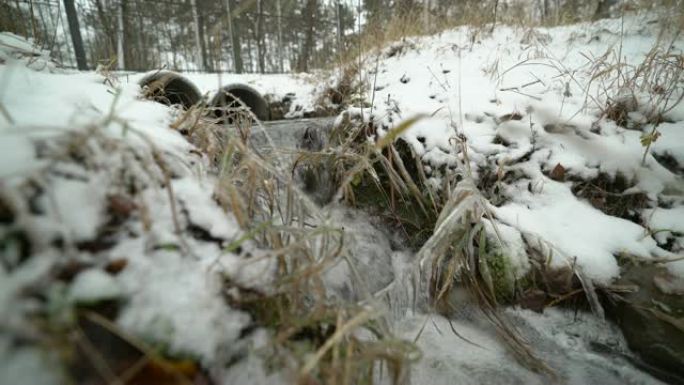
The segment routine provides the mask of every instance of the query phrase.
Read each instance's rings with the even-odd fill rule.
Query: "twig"
[[[14,124],[15,122],[14,120],[9,113],[9,112],[4,106],[1,102],[0,105],[0,112],[3,116],[10,124]]]
[[[660,263],[670,263],[684,260],[684,255],[680,256],[678,256],[670,258],[664,257],[654,258],[649,259],[651,260],[645,260],[645,262]]]
[[[525,88],[532,85],[539,83],[544,83],[539,79],[537,79],[537,80],[526,83],[520,86],[518,86],[503,88],[499,89],[499,91],[511,91],[518,90],[522,88]]]
[[[538,101],[542,101],[542,98],[519,91],[517,89],[513,89],[508,91],[512,92],[525,96],[529,97]],[[504,91],[506,90],[502,90],[500,91]]]

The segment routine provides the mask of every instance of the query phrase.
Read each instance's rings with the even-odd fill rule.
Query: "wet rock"
[[[523,293],[522,297],[517,301],[522,308],[527,309],[534,311],[538,313],[542,313],[544,309],[547,302],[547,294],[543,291],[535,288],[531,288]]]
[[[679,175],[684,175],[684,165],[679,164],[677,160],[671,153],[667,152],[658,153],[653,151],[652,154],[657,161],[661,165],[666,168],[673,173]]]
[[[623,269],[623,275],[617,284],[624,285],[636,285],[640,288],[633,292],[622,295],[606,304],[607,315],[614,320],[621,329],[631,350],[637,353],[643,363],[642,368],[664,381],[672,383],[684,383],[684,375],[681,370],[684,366],[684,296],[676,293],[683,288],[672,280],[664,267],[656,266],[625,265]]]
[[[302,189],[309,194],[317,203],[322,204],[329,202],[336,190],[336,185],[331,181],[333,165],[327,161],[331,158],[314,154],[323,150],[328,140],[328,136],[335,118],[315,118],[309,119],[284,120],[263,123],[264,130],[256,129],[252,131],[250,141],[262,154],[272,153],[274,149],[286,149],[292,154],[289,159],[283,159],[285,168],[291,172]]]
[[[653,277],[653,282],[656,288],[658,288],[662,293],[672,295],[684,295],[684,280],[680,277],[676,277],[668,272],[666,271],[661,273],[657,274]]]

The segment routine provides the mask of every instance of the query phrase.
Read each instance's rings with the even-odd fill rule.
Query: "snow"
[[[34,150],[33,146],[29,140],[22,136],[14,136],[5,134],[0,139],[0,151],[3,155],[4,161],[0,166],[0,178],[8,182],[13,175],[19,175],[33,171],[40,168],[43,164],[35,159]]]
[[[265,288],[272,282],[273,265],[261,262],[244,267],[243,256],[225,252],[223,247],[243,235],[233,215],[223,210],[213,198],[216,176],[208,173],[209,160],[170,126],[178,111],[140,98],[138,84],[120,79],[111,85],[99,74],[87,72],[66,74],[37,71],[19,59],[0,66],[0,103],[11,119],[0,116],[1,177],[0,196],[9,211],[10,223],[2,227],[3,240],[21,234],[32,246],[27,252],[8,243],[7,254],[0,265],[0,321],[4,330],[31,334],[35,325],[26,321],[40,315],[44,305],[25,293],[30,289],[67,299],[59,303],[66,313],[75,306],[117,299],[122,306],[116,322],[123,332],[141,337],[148,343],[163,346],[167,355],[191,356],[208,366],[227,362],[244,350],[236,341],[251,321],[248,315],[227,305],[222,293],[224,280],[231,280],[233,273]],[[48,384],[60,370],[43,363],[39,348],[28,350],[18,346],[15,334],[3,334],[0,354],[3,358],[0,382],[14,383],[21,377]],[[74,260],[85,267],[63,283],[54,277]],[[109,261],[125,260],[122,272],[104,271]],[[173,195],[166,189],[167,174],[173,188]],[[243,247],[256,255],[258,248]]]
[[[614,255],[626,253],[644,258],[674,256],[653,238],[643,224],[607,215],[572,193],[573,179],[592,180],[600,175],[612,178],[623,177],[632,183],[622,194],[644,193],[649,198],[648,209],[655,209],[661,197],[684,194],[684,180],[648,154],[642,164],[645,148],[639,140],[654,127],[642,118],[642,128],[626,129],[602,116],[601,109],[609,98],[618,99],[628,90],[606,91],[611,78],[596,76],[619,51],[627,74],[642,63],[658,41],[658,27],[653,14],[636,14],[617,19],[551,28],[524,29],[500,26],[491,34],[483,33],[474,38],[467,26],[433,36],[410,38],[394,44],[404,46],[404,50],[388,49],[371,52],[366,56],[362,74],[367,78],[366,100],[377,105],[363,110],[364,119],[376,121],[380,127],[379,138],[404,119],[425,115],[401,135],[421,158],[431,186],[441,186],[441,177],[437,171],[441,165],[454,166],[462,154],[456,138],[465,138],[473,177],[477,182],[480,170],[495,167],[516,176],[515,181],[503,183],[504,203],[491,208],[498,220],[510,227],[507,232],[534,238],[554,251],[553,265],[576,264],[598,283],[607,284],[620,274]],[[657,127],[662,135],[650,149],[651,153],[669,154],[680,162],[684,154],[681,146],[684,123],[680,119]],[[654,108],[647,95],[637,94],[638,107],[633,116],[645,116]],[[566,182],[553,181],[548,175],[559,163],[565,170]],[[684,50],[684,40],[677,39],[669,50],[676,55]],[[520,267],[526,266],[525,255],[517,253],[513,262]],[[668,117],[673,120],[682,106],[674,106]],[[347,114],[360,115],[359,108],[352,107]],[[673,219],[677,211],[665,211],[666,216]],[[680,86],[674,94],[683,92]]]
[[[671,208],[673,209],[660,208],[644,211],[644,215],[648,222],[651,229],[655,231],[662,230],[668,230],[674,232],[684,233],[684,207]]]
[[[487,232],[493,240],[494,245],[502,248],[503,254],[508,258],[511,263],[512,268],[512,272],[515,278],[519,278],[529,271],[529,262],[523,238],[519,230],[500,221],[493,222],[489,220],[484,220],[485,228]]]
[[[684,130],[682,130],[681,124],[675,123],[670,123],[664,122],[658,128],[658,130],[663,136],[653,144],[652,148],[654,153],[664,155],[666,154],[672,156],[680,165],[684,164]],[[684,120],[684,114],[676,119],[680,121]]]
[[[564,185],[549,180],[543,186],[544,194],[533,194],[525,191],[515,198],[516,202],[509,203],[499,208],[492,208],[497,217],[509,225],[517,228],[523,233],[534,234],[547,242],[554,252],[551,261],[551,266],[559,267],[576,263],[581,266],[589,277],[600,283],[609,283],[610,278],[619,276],[619,267],[613,256],[622,251],[647,259],[651,254],[660,253],[653,239],[644,236],[644,229],[630,221],[605,215],[585,202],[576,200]]]
[[[76,241],[81,241],[95,238],[98,231],[98,227],[103,219],[104,209],[103,205],[105,194],[101,187],[104,181],[99,178],[94,178],[93,180],[86,182],[68,180],[55,186],[52,192],[52,196],[45,197],[45,206],[51,207],[55,211],[55,215],[64,227],[65,231],[69,232],[70,238]]]
[[[645,222],[648,226],[654,237],[662,242],[667,242],[668,238],[672,237],[674,241],[674,247],[680,250],[684,249],[684,206],[680,205],[672,208],[663,208],[647,209],[642,212],[642,216]],[[669,271],[681,278],[684,277],[684,261],[671,262],[666,265]]]
[[[231,217],[227,218],[215,215],[212,215],[218,208],[212,197],[213,191],[213,187],[208,180],[198,182],[197,180],[190,178],[185,178],[173,182],[174,186],[174,191],[186,207],[192,207],[192,210],[188,210],[189,221],[194,224],[206,230],[214,237],[224,239],[232,239],[236,238],[238,234],[236,231],[239,227],[236,221]]]
[[[14,63],[19,62],[28,67],[36,70],[53,72],[57,70],[55,63],[51,60],[49,51],[38,49],[32,40],[27,40],[19,36],[9,32],[0,32],[0,64],[7,63]]]
[[[13,384],[26,382],[29,378],[32,384],[39,385],[57,385],[63,383],[62,379],[55,370],[56,363],[49,360],[40,349],[32,347],[24,347],[17,349],[13,349],[9,340],[0,335],[0,383],[7,384]],[[45,370],[52,367],[53,371]]]
[[[170,352],[176,354],[191,355],[207,365],[236,353],[231,350],[231,345],[238,339],[241,329],[249,324],[249,315],[229,309],[221,295],[221,277],[207,269],[207,263],[201,263],[181,257],[176,253],[162,250],[147,256],[130,261],[130,270],[128,266],[120,275],[119,280],[130,300],[117,322],[127,330],[155,342],[168,345]]]
[[[90,269],[77,275],[69,290],[69,297],[74,301],[81,303],[95,303],[106,300],[117,299],[122,293],[122,288],[112,276],[99,269]]]
[[[0,309],[4,309],[0,314],[0,323],[7,325],[12,328],[21,328],[24,316],[28,313],[34,304],[21,300],[20,296],[21,292],[37,282],[41,282],[49,277],[50,270],[58,256],[53,252],[47,252],[42,254],[36,255],[27,262],[18,267],[12,271],[8,271],[4,266],[0,269]],[[13,309],[13,311],[8,311],[8,309]]]

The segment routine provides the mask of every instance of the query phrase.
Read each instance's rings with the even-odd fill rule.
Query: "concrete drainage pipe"
[[[139,83],[144,90],[145,97],[156,101],[166,105],[181,105],[187,109],[201,102],[202,96],[198,88],[188,79],[177,73],[169,71],[157,71],[144,77]]]
[[[260,93],[253,88],[244,84],[235,83],[222,87],[209,103],[210,107],[214,109],[216,117],[221,119],[225,118],[225,108],[230,107],[237,107],[240,105],[235,99],[237,98],[249,108],[259,120],[265,121],[270,120],[270,108],[268,103]]]

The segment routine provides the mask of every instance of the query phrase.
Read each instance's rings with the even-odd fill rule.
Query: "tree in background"
[[[309,69],[309,63],[312,51],[313,51],[314,38],[314,34],[316,21],[315,17],[318,9],[318,0],[306,0],[306,4],[302,16],[303,22],[306,26],[305,35],[305,39],[298,61],[296,69],[301,72],[307,72]]]
[[[495,18],[506,21],[507,13],[516,8],[507,21],[522,22],[514,18],[520,16],[533,25],[557,23],[608,17],[618,0],[533,0],[515,3],[492,0],[77,0],[8,1],[0,3],[0,29],[36,39],[67,65],[82,68],[112,61],[117,57],[120,69],[142,71],[164,67],[177,70],[255,72],[309,71],[313,68],[332,67],[353,45],[358,52],[358,44],[350,44],[377,35],[384,35],[387,27],[393,23],[397,33],[428,33],[445,27],[474,22],[494,26]],[[406,25],[406,21],[415,22],[416,26]],[[397,38],[396,34],[386,38]]]
[[[87,61],[82,38],[77,14],[74,2],[74,0],[64,0],[64,6],[68,21],[70,33],[76,59],[78,70],[85,70],[88,68]]]

